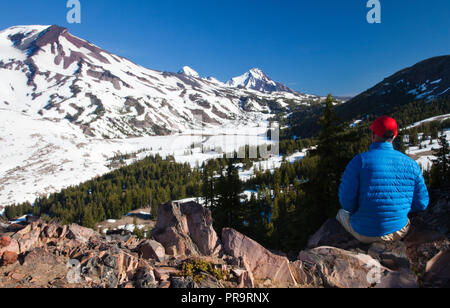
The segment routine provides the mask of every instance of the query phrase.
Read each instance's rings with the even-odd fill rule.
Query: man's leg
[[[408,219],[408,223],[406,227],[399,231],[386,236],[381,237],[380,240],[383,242],[392,242],[399,241],[406,237],[410,229],[410,222]]]
[[[348,233],[349,233],[356,239],[360,242],[366,244],[370,244],[380,240],[380,238],[367,237],[359,234],[355,231],[352,228],[350,219],[351,217],[350,213],[342,209],[338,212],[338,213],[336,218]]]

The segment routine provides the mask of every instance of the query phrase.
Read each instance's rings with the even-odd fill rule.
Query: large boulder
[[[222,240],[225,252],[232,257],[244,259],[249,270],[251,272],[255,279],[260,280],[270,279],[272,284],[280,287],[295,286],[296,282],[290,268],[288,258],[273,254],[255,241],[232,229],[225,228],[222,233]]]
[[[447,251],[442,251],[427,263],[425,272],[425,276],[424,278],[426,283],[430,284],[434,283],[436,285],[443,287],[450,287],[450,250],[445,250]]]
[[[9,246],[11,242],[11,238],[8,236],[4,236],[0,238],[0,248],[8,247]]]
[[[18,259],[18,254],[14,252],[9,251],[5,251],[2,256],[2,260],[1,265],[5,266],[8,265],[14,264]]]
[[[348,249],[358,247],[360,244],[352,235],[347,232],[337,220],[333,218],[326,221],[318,231],[313,235],[309,239],[306,247],[310,249],[323,246],[330,246],[344,249]]]
[[[156,240],[164,246],[167,254],[175,256],[218,256],[222,248],[222,246],[217,235],[212,226],[212,220],[210,211],[199,204],[194,202],[191,202],[180,205],[173,203],[164,204],[159,206],[157,223],[152,235]]]
[[[17,240],[13,239],[12,239],[9,237],[4,237],[3,240],[3,246],[4,247],[0,246],[0,259],[6,251],[13,252],[19,254],[20,252],[19,244],[18,244]]]
[[[152,259],[158,262],[164,262],[166,258],[165,251],[164,247],[159,243],[157,241],[151,240],[147,240],[143,242],[136,249],[140,256],[141,257],[146,260],[151,259]]]
[[[68,228],[67,238],[78,241],[79,242],[83,244],[87,243],[91,237],[99,235],[94,231],[94,230],[80,226],[75,224],[71,224]]]
[[[300,252],[298,259],[299,262],[297,266],[301,266],[297,275],[305,279],[304,283],[317,287],[319,286],[337,288],[365,288],[378,287],[401,288],[411,288],[418,287],[417,278],[412,272],[405,269],[395,272],[381,265],[379,261],[368,255],[349,251],[333,247],[320,247],[314,249]]]

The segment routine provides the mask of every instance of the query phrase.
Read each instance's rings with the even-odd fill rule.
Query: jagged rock
[[[155,268],[154,271],[155,277],[160,281],[167,281],[169,280],[171,276],[176,275],[180,273],[180,271],[175,268],[169,267],[158,267],[160,268]]]
[[[222,240],[225,252],[230,255],[236,258],[242,257],[247,263],[249,270],[253,275],[255,279],[262,280],[268,278],[276,284],[280,286],[295,286],[296,282],[289,267],[289,261],[286,257],[282,257],[274,254],[269,251],[253,240],[232,229],[225,228],[222,233]]]
[[[20,253],[25,253],[34,249],[34,248],[39,246],[40,235],[41,231],[39,228],[36,228],[32,229],[31,225],[30,225],[14,234],[12,238],[12,239],[17,241],[19,248]]]
[[[222,246],[212,226],[212,221],[211,214],[209,210],[194,202],[190,202],[180,206],[174,203],[168,203],[159,206],[157,223],[152,235],[156,240],[164,246],[167,254],[175,256],[197,256],[204,255],[217,256],[221,250]]]
[[[108,288],[117,288],[119,281],[117,273],[113,268],[105,266],[103,269],[101,276],[102,281],[105,283],[105,287]]]
[[[338,288],[368,288],[378,286],[401,288],[404,287],[409,288],[418,286],[417,278],[411,271],[403,270],[401,273],[392,271],[380,264],[379,262],[368,255],[356,253],[333,247],[320,247],[314,249],[300,252],[298,259],[305,266],[302,268],[308,278],[306,282],[315,284],[318,283],[324,285],[313,285],[320,286]]]
[[[17,240],[13,239],[12,238],[8,246],[1,248],[0,246],[0,257],[7,251],[13,252],[19,254],[20,254],[20,248],[18,243]],[[5,243],[6,245],[6,242]]]
[[[315,273],[317,265],[315,264],[310,264],[306,262],[298,261],[294,262],[290,264],[290,269],[294,278],[298,284],[305,286],[309,285],[311,286],[315,286],[313,285],[319,286],[321,283],[320,277],[316,277],[313,275],[308,275],[308,273]],[[310,266],[309,268],[307,267]]]
[[[429,284],[433,283],[436,285],[443,287],[450,287],[450,250],[445,250],[447,251],[442,251],[427,263],[425,272],[425,276],[424,278],[425,282]]]
[[[224,288],[224,287],[217,278],[216,279],[213,275],[204,272],[203,274],[203,278],[197,284],[197,288],[204,289],[215,289]]]
[[[58,264],[59,264],[59,262],[54,254],[53,254],[46,250],[42,248],[37,248],[27,254],[24,258],[23,264],[32,266],[34,264],[44,264],[50,266],[54,266]]]
[[[213,228],[213,222],[210,210],[195,202],[190,202],[181,204],[181,213],[186,216],[189,235],[198,248],[201,254],[208,256],[218,256],[222,248],[219,238]]]
[[[67,238],[75,240],[83,244],[86,244],[89,240],[89,239],[95,235],[97,235],[95,231],[91,229],[85,228],[75,224],[71,224],[68,228],[68,231]]]
[[[149,259],[153,259],[157,261],[158,262],[164,262],[166,258],[165,251],[164,247],[158,242],[153,240],[147,240],[142,243],[138,246],[137,251],[142,258],[147,260]]]
[[[248,268],[246,264],[245,266],[245,270],[242,271],[240,275],[238,275],[238,287],[241,288],[254,288],[255,286],[255,281],[254,277],[252,273]]]
[[[358,241],[342,227],[342,226],[337,220],[333,218],[328,220],[315,234],[310,237],[307,246],[310,249],[323,246],[330,246],[345,249],[354,248],[360,245]]]
[[[18,254],[14,252],[9,251],[5,251],[2,256],[2,265],[4,266],[8,265],[13,264],[18,261]]]
[[[378,260],[383,265],[392,270],[410,269],[411,265],[407,255],[406,246],[403,242],[399,242],[387,243],[378,242],[372,244],[369,249],[367,253],[372,257]]]
[[[170,282],[170,288],[177,289],[191,289],[196,288],[196,285],[194,281],[191,277],[171,277]]]
[[[149,268],[142,268],[137,271],[137,272],[134,279],[135,281],[135,287],[138,288],[142,288],[147,289],[152,288],[156,288],[159,286],[158,285],[155,278],[154,272]]]

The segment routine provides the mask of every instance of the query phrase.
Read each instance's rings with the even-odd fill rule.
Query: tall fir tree
[[[450,188],[450,155],[449,144],[447,140],[446,133],[442,131],[438,140],[440,148],[433,151],[436,158],[433,165],[432,170],[431,179],[432,177],[432,188]]]

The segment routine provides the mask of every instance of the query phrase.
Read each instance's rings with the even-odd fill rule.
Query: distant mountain
[[[254,68],[242,75],[234,78],[226,82],[227,86],[233,87],[249,89],[267,93],[276,92],[281,92],[296,93],[295,91],[280,83],[276,82],[271,79],[261,70],[257,68]]]
[[[263,113],[276,113],[281,110],[288,111],[290,106],[298,104],[310,104],[322,100],[318,96],[296,93],[276,83],[272,83],[260,73],[261,83],[252,77],[244,88],[226,86],[216,79],[202,79],[195,70],[187,66],[177,73],[163,72],[147,69],[119,56],[113,54],[91,43],[70,34],[66,28],[55,26],[20,26],[12,27],[0,32],[0,106],[5,109],[22,113],[34,119],[44,119],[54,121],[66,121],[89,136],[101,138],[122,138],[152,135],[166,135],[204,126],[219,126],[232,122],[243,123],[263,121],[266,117]],[[283,92],[272,92],[272,90],[286,90]],[[199,115],[203,120],[201,124],[198,120]]]
[[[192,77],[199,78],[200,78],[200,75],[194,70],[188,66],[185,66],[177,73]]]
[[[411,67],[406,68],[385,79],[373,87],[350,100],[337,109],[338,113],[343,119],[348,120],[365,117],[368,114],[387,114],[394,108],[411,102],[423,100],[424,103],[450,96],[450,55],[435,57],[420,62]]]
[[[407,105],[414,104],[428,104],[419,108],[414,107],[409,111],[410,120],[419,121],[432,116],[437,116],[436,112],[450,113],[450,109],[446,107],[450,96],[450,55],[445,55],[428,59],[400,71],[387,78],[368,90],[342,104],[337,105],[335,109],[340,120],[345,122],[352,121],[361,122],[371,117],[396,114],[406,111]],[[307,109],[302,108],[293,112],[288,119],[289,128],[284,133],[285,137],[299,136],[306,137],[316,136],[319,130],[318,121],[323,109],[315,107]],[[429,107],[429,111],[433,108],[432,114],[420,114],[425,107]]]

